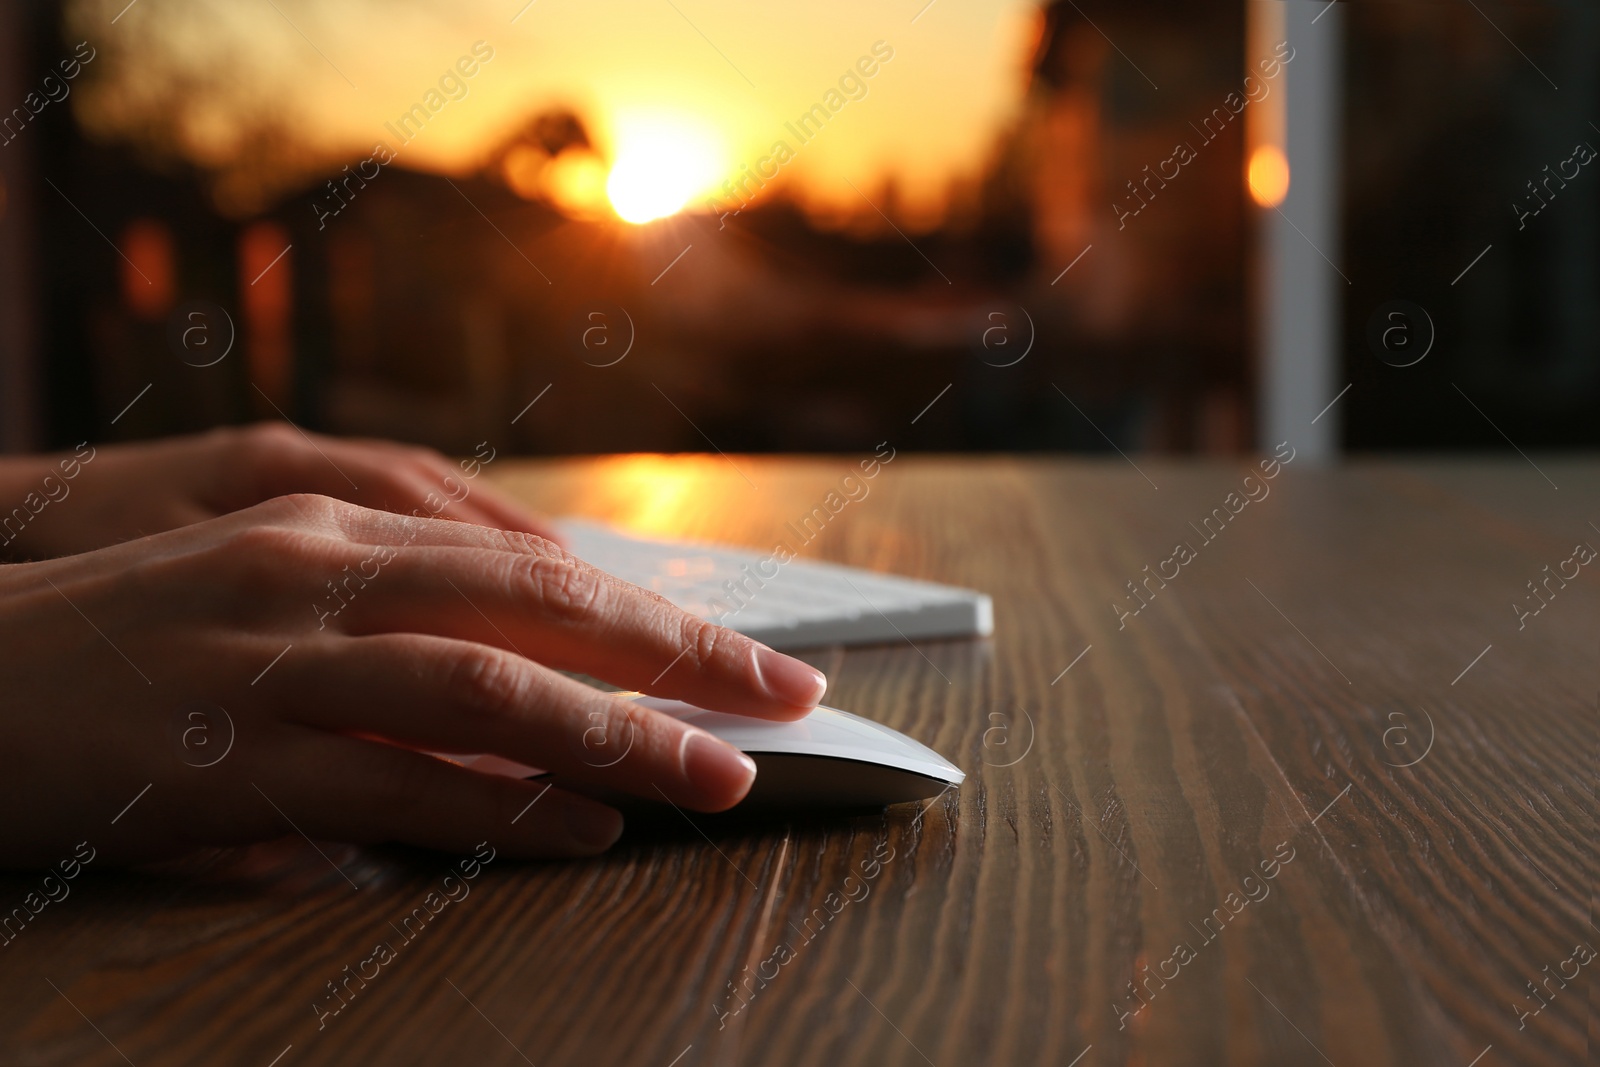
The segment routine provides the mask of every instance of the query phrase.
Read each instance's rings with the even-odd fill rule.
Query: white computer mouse
[[[740,807],[775,807],[805,809],[880,807],[930,798],[964,781],[965,773],[932,749],[884,725],[837,709],[819,707],[799,721],[776,722],[709,711],[680,701],[623,693],[655,711],[673,716],[713,734],[751,756],[757,764],[757,779]],[[451,757],[479,771],[523,777],[539,776],[543,773],[497,756]]]
[[[929,798],[964,780],[964,772],[928,747],[885,725],[836,709],[821,706],[799,721],[777,722],[710,711],[674,700],[643,696],[634,698],[641,704],[706,730],[751,756],[757,764],[757,779],[743,804],[794,807],[877,807]]]

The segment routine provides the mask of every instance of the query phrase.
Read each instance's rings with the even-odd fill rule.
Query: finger
[[[470,484],[470,494],[460,506],[471,510],[477,517],[471,520],[483,525],[532,533],[560,544],[564,543],[554,525],[518,503],[511,495],[486,481]],[[451,478],[458,482],[465,482],[463,475],[444,456],[425,451],[417,457],[418,461],[440,479]]]
[[[350,635],[411,631],[499,646],[556,668],[582,672],[627,688],[684,700],[714,710],[784,719],[799,717],[817,705],[827,687],[823,674],[808,665],[685,612],[657,596],[606,574],[548,545],[535,542],[524,552],[416,545],[390,552],[378,578],[363,586],[336,623]]]
[[[405,447],[387,442],[339,439],[307,434],[291,426],[284,425],[254,433],[244,439],[248,467],[256,472],[258,499],[296,493],[315,493],[390,512],[436,517],[542,533],[537,522],[517,510],[468,502],[470,479],[444,457],[428,449]]]
[[[256,472],[256,494],[262,499],[294,494],[316,494],[394,513],[407,513],[419,509],[424,516],[434,514],[448,504],[447,489],[441,482],[430,483],[417,468],[396,455],[385,456],[378,447],[305,434],[292,427],[249,438],[245,446],[253,451],[247,465]]]
[[[225,499],[255,502],[291,494],[312,493],[352,501],[363,492],[360,483],[347,469],[353,465],[348,455],[334,456],[340,452],[339,442],[329,438],[315,437],[288,423],[264,423],[236,433],[232,436],[232,461],[224,465],[229,474],[235,466],[243,472],[243,479],[223,479],[220,490]],[[239,510],[230,506],[221,510]]]
[[[288,739],[278,761],[279,773],[265,775],[257,787],[289,821],[312,838],[360,843],[395,842],[454,852],[469,852],[482,841],[519,859],[589,855],[606,850],[622,832],[622,816],[612,808],[540,783],[482,774],[438,758],[378,742],[300,729]]]
[[[631,689],[684,700],[719,711],[781,719],[799,718],[816,705],[826,690],[826,678],[813,667],[680,610],[661,597],[601,571],[541,539],[522,533],[398,516],[321,501],[286,501],[250,521],[303,526],[307,508],[358,546],[344,546],[367,554],[344,583],[353,603],[340,613],[338,625],[348,633],[413,632],[458,637],[507,649],[559,668],[580,671]]]
[[[488,518],[484,525],[529,532],[566,548],[567,542],[559,528],[547,518],[525,508],[508,495],[490,483],[481,483],[474,488],[470,501]]]
[[[484,493],[485,486],[469,487],[470,495],[458,501],[447,501],[437,517],[459,521],[490,528],[530,534],[564,547],[566,542],[556,527],[547,520],[530,514],[515,506],[499,506]],[[429,502],[434,506],[440,504],[436,496]],[[418,514],[414,508],[409,514]]]
[[[418,464],[390,468],[365,475],[374,492],[361,494],[365,498],[354,502],[389,512],[424,519],[444,519],[498,528],[507,528],[505,524],[479,506],[465,478],[458,472],[435,473]]]
[[[415,748],[458,753],[491,753],[571,779],[604,785],[656,801],[666,800],[699,811],[724,811],[744,798],[755,778],[755,763],[737,749],[700,729],[621,697],[584,685],[508,652],[464,641],[400,634],[326,640],[280,671],[278,690],[295,697],[284,702],[297,721],[324,729],[375,735]]]

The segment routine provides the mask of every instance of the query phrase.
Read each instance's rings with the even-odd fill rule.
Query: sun
[[[724,169],[722,149],[714,134],[679,116],[653,116],[622,119],[617,124],[615,159],[606,183],[606,195],[618,216],[631,223],[639,224],[678,213],[696,193],[709,192]]]

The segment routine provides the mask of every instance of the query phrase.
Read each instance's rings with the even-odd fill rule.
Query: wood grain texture
[[[1192,527],[1241,487],[1247,465],[939,459],[899,457],[806,548],[809,555],[986,589],[996,598],[995,638],[818,650],[808,658],[830,673],[829,703],[883,720],[947,754],[970,772],[965,785],[924,810],[764,824],[671,815],[634,826],[613,853],[590,862],[526,866],[498,860],[406,943],[392,927],[442,881],[449,856],[323,845],[357,890],[301,838],[199,857],[155,871],[87,875],[0,952],[0,1065],[621,1064],[656,1067],[726,1064],[1122,1064],[1549,1065],[1581,1062],[1590,1044],[1595,963],[1561,986],[1550,978],[1579,944],[1600,946],[1592,908],[1600,866],[1593,829],[1600,566],[1587,567],[1521,630],[1510,603],[1583,540],[1600,548],[1600,466],[1539,459],[1557,491],[1524,462],[1358,462],[1328,471],[1291,463],[1209,543]],[[613,520],[647,532],[767,546],[853,469],[854,458],[637,457],[494,465],[502,482],[545,510]],[[312,1002],[385,939],[397,957],[320,1030]],[[1196,556],[1121,628],[1113,603],[1186,540]],[[18,902],[37,879],[3,876],[0,902]]]

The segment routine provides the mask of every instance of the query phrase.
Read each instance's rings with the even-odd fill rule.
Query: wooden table
[[[995,638],[815,651],[832,682],[828,702],[884,721],[935,747],[969,770],[966,785],[925,809],[753,825],[709,819],[635,827],[611,854],[591,862],[522,866],[494,861],[320,1031],[313,1005],[443,879],[450,856],[323,846],[342,874],[301,839],[207,855],[161,871],[87,876],[0,953],[0,1065],[365,1064],[579,1065],[844,1064],[1436,1064],[1452,1067],[1578,1063],[1590,1040],[1595,969],[1574,947],[1600,945],[1590,908],[1598,869],[1593,826],[1600,566],[1567,563],[1580,540],[1600,548],[1600,465],[1570,461],[1364,462],[1319,471],[1297,460],[1270,481],[1245,482],[1250,465],[901,457],[811,545],[816,556],[987,589],[996,599]],[[589,514],[645,531],[765,546],[851,472],[858,456],[802,460],[713,456],[496,464],[493,473],[546,511]],[[1580,572],[1521,626],[1513,606],[1546,568]],[[1174,572],[1134,616],[1126,582]],[[6,875],[0,900],[18,901],[38,879]]]

